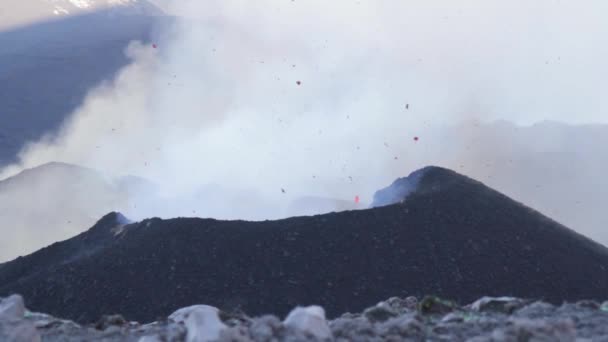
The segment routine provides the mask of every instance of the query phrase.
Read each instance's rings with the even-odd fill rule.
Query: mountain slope
[[[585,298],[608,299],[608,251],[602,246],[477,182],[448,170],[439,168],[427,168],[416,189],[402,203],[372,209],[262,222],[226,221],[191,218],[165,220],[151,219],[114,229],[122,225],[118,214],[110,214],[78,240],[105,229],[116,234],[94,253],[79,256],[64,264],[31,272],[13,270],[36,269],[38,255],[71,255],[72,251],[59,244],[6,264],[0,268],[0,296],[15,292],[24,294],[30,308],[81,321],[92,321],[103,313],[120,312],[130,319],[149,321],[183,306],[199,303],[214,305],[226,310],[242,309],[254,315],[272,312],[283,315],[295,305],[322,304],[331,316],[347,311],[357,311],[389,296],[434,294],[466,302],[485,295],[509,295],[541,298],[554,302]]]
[[[94,11],[50,21],[38,22],[25,26],[0,31],[0,167],[14,161],[19,150],[29,141],[38,141],[42,135],[55,132],[69,115],[82,103],[86,95],[90,90],[104,81],[111,80],[117,71],[130,62],[125,53],[125,49],[131,41],[150,42],[157,29],[168,23],[169,18],[156,16],[132,14],[122,9]],[[0,7],[1,14],[6,3],[2,0]]]

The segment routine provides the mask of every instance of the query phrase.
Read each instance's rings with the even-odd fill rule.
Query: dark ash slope
[[[96,226],[73,242],[64,242],[0,266],[0,296],[16,292],[26,296],[30,309],[81,321],[91,321],[106,313],[122,313],[129,319],[149,322],[178,308],[196,303],[210,304],[226,310],[241,309],[253,315],[271,312],[282,316],[298,304],[319,304],[325,307],[330,317],[348,311],[359,311],[387,297],[432,294],[467,302],[485,295],[508,295],[538,298],[557,303],[566,300],[608,298],[608,250],[478,182],[445,169],[428,167],[414,192],[402,203],[373,209],[263,222],[226,221],[192,218],[166,220],[152,219],[118,229],[120,216],[113,213],[103,218]],[[81,253],[87,239],[100,241],[100,248]]]

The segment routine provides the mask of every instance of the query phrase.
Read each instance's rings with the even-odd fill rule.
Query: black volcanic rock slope
[[[241,309],[253,315],[272,313],[283,315],[296,305],[322,304],[330,316],[349,311],[358,311],[387,297],[432,294],[466,303],[484,295],[510,295],[558,302],[582,299],[608,299],[608,250],[602,246],[477,182],[446,169],[433,167],[426,169],[415,191],[402,203],[371,209],[263,222],[219,221],[210,219],[184,218],[167,220],[153,219],[121,227],[114,213],[107,216],[88,232],[76,238],[82,241],[72,243],[84,246],[83,238],[105,231],[113,233],[110,241],[100,238],[103,246],[90,253],[73,252],[76,248],[67,249],[64,242],[0,266],[0,296],[16,292],[25,296],[31,309],[86,322],[108,313],[121,313],[129,319],[149,322],[178,308],[197,303],[210,304],[226,310]],[[79,256],[74,258],[59,257],[60,263],[50,266],[43,262],[67,254]]]
[[[96,225],[87,231],[67,240],[55,243],[36,252],[24,257],[20,257],[11,262],[0,264],[0,284],[5,284],[17,279],[21,282],[26,282],[30,279],[38,279],[39,274],[47,274],[56,270],[61,270],[61,267],[68,264],[73,261],[89,255],[93,255],[113,243],[116,237],[115,232],[126,225],[129,221],[122,215],[118,213],[112,213],[105,216],[96,223]]]

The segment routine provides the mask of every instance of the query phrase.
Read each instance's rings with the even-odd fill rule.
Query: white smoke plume
[[[286,217],[289,202],[304,194],[352,201],[356,195],[369,204],[374,191],[417,168],[432,164],[456,168],[466,159],[468,175],[486,177],[484,166],[468,151],[471,134],[463,127],[461,137],[448,136],[436,126],[455,124],[463,120],[489,121],[502,119],[524,125],[547,119],[575,123],[608,123],[608,116],[601,102],[606,89],[601,87],[607,73],[608,45],[599,43],[608,33],[605,17],[608,4],[602,1],[438,1],[261,0],[195,1],[173,1],[171,12],[182,16],[173,28],[158,39],[156,48],[135,42],[125,51],[134,61],[120,72],[116,79],[93,90],[83,104],[56,135],[34,143],[21,153],[19,163],[0,171],[0,179],[50,161],[74,163],[116,175],[138,175],[159,184],[167,203],[145,203],[145,196],[135,196],[131,201],[142,203],[136,208],[115,208],[135,217],[205,214],[205,207],[225,206],[223,218],[257,219]],[[210,196],[182,196],[208,184],[247,191],[222,203]],[[562,141],[553,141],[551,147],[561,146]],[[96,205],[93,193],[90,205]]]

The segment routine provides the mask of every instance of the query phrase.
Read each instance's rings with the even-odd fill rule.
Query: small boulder
[[[226,325],[222,323],[219,317],[219,310],[214,307],[206,305],[196,305],[184,308],[178,310],[169,316],[169,319],[177,323],[183,323],[187,330],[186,342],[205,342],[217,340],[220,336],[221,332],[226,329]]]
[[[311,306],[307,307],[297,307],[291,311],[283,322],[285,326],[302,331],[311,335],[318,339],[323,340],[330,339],[332,338],[332,334],[325,317],[325,312],[323,308],[319,306]]]
[[[19,295],[12,295],[6,298],[5,298],[0,301],[0,320],[13,320],[22,319],[25,314],[25,309],[24,302],[23,298]]]

